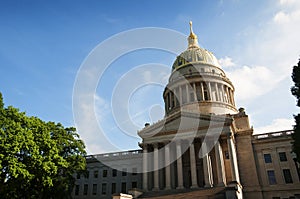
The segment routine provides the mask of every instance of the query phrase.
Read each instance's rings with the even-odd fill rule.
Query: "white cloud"
[[[221,66],[225,68],[234,66],[237,65],[233,62],[231,57],[227,57],[227,56],[224,58],[222,58],[218,60]]]
[[[293,119],[279,118],[278,119],[274,119],[270,125],[269,123],[269,125],[256,128],[254,133],[257,134],[272,132],[280,131],[285,130],[290,130],[292,129],[294,124],[294,120]]]
[[[244,30],[246,34],[241,34],[245,43],[240,44],[243,50],[239,50],[226,61],[236,63],[235,67],[232,67],[227,74],[232,81],[236,88],[236,93],[237,101],[247,101],[266,94],[277,87],[280,82],[291,75],[292,66],[297,62],[300,54],[300,42],[299,38],[300,32],[300,1],[286,0],[280,0],[275,15],[260,23],[264,25],[258,25],[249,29]],[[226,58],[220,61],[225,62]],[[239,63],[234,61],[239,59]],[[244,63],[240,63],[241,59]],[[242,67],[237,66],[242,64]]]
[[[277,13],[276,14],[274,17],[274,21],[277,23],[286,23],[290,21],[290,16],[285,13],[282,11],[281,11]]]
[[[280,0],[280,2],[278,2],[282,5],[288,5],[293,4],[297,2],[297,0]]]
[[[243,66],[243,67],[237,69],[229,72],[227,72],[228,77],[230,78],[235,86],[236,92],[236,97],[239,102],[242,102],[246,100],[250,100],[255,98],[273,89],[274,87],[281,79],[275,78],[275,74],[268,68],[263,66],[255,66],[251,67],[247,66]]]

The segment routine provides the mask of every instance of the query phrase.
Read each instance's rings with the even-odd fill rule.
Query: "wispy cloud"
[[[255,128],[255,132],[253,133],[258,134],[272,132],[274,132],[284,130],[290,130],[292,129],[294,124],[294,120],[293,119],[279,118],[274,120],[273,120],[271,124],[261,127]]]

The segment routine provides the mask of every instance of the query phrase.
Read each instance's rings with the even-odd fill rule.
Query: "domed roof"
[[[211,51],[209,51],[200,47],[199,48],[198,42],[197,35],[193,33],[192,26],[192,22],[190,22],[190,34],[188,38],[188,49],[183,52],[178,56],[177,57],[172,67],[173,71],[180,67],[189,63],[196,63],[194,62],[211,65],[221,68],[221,67],[218,61]]]

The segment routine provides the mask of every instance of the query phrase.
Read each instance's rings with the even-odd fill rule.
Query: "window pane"
[[[115,177],[117,176],[117,171],[118,170],[114,169],[112,171],[112,176]]]
[[[103,170],[103,177],[107,177],[107,170]]]
[[[88,191],[88,184],[84,184],[84,195],[87,195]]]
[[[272,159],[270,154],[264,154],[264,157],[265,163],[272,163]]]
[[[270,186],[271,185],[276,184],[276,179],[275,175],[274,170],[268,170],[267,173]]]
[[[117,193],[116,192],[116,183],[112,183],[111,194]]]
[[[107,190],[106,186],[106,183],[103,183],[102,186],[102,194],[105,195],[106,193],[106,188]]]
[[[97,194],[97,184],[93,184],[93,190],[92,194],[95,195]]]
[[[285,183],[293,183],[292,177],[289,169],[283,169],[283,176],[284,174]]]
[[[121,191],[122,193],[126,193],[126,182],[123,182],[122,185]]]
[[[94,171],[94,178],[98,178],[98,171]]]
[[[279,152],[279,157],[280,161],[287,161],[286,153],[284,152]]]

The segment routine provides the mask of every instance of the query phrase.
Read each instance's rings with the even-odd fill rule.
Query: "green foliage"
[[[294,85],[291,89],[292,94],[296,97],[297,101],[297,106],[300,107],[300,59],[297,66],[296,64],[293,68],[292,77],[293,82],[294,80]],[[296,115],[294,117],[296,123],[294,126],[294,133],[292,136],[294,141],[293,144],[293,150],[297,155],[298,162],[300,162],[300,114]]]
[[[64,128],[61,124],[52,122],[45,122],[36,117],[29,117],[15,108],[10,106],[6,108],[3,105],[2,97],[0,92],[0,194],[1,198],[70,198],[75,181],[73,174],[80,172],[84,172],[86,168],[86,164],[84,156],[86,155],[84,143],[80,140],[75,128]]]

